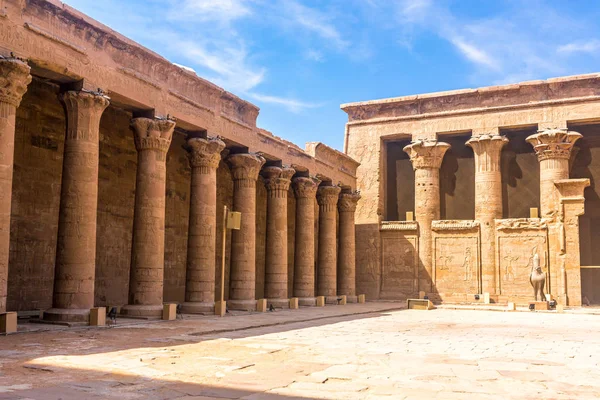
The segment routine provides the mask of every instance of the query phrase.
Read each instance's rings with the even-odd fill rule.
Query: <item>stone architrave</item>
[[[449,148],[449,144],[435,140],[418,140],[406,146],[403,150],[409,155],[415,174],[415,218],[419,226],[419,257],[423,270],[419,272],[419,291],[432,292],[432,267],[433,263],[431,222],[440,219],[440,205],[439,172],[444,155]]]
[[[314,273],[315,257],[315,225],[314,221],[315,215],[314,206],[317,190],[320,180],[313,177],[297,177],[293,179],[293,187],[296,199],[296,220],[294,262],[294,275],[293,296],[298,298],[299,305],[304,306],[313,306],[316,304],[315,295],[315,277]]]
[[[98,198],[99,140],[99,129],[101,116],[109,104],[109,98],[100,93],[81,91],[67,91],[60,96],[67,112],[67,132],[65,140],[57,246],[53,302],[53,308],[44,313],[44,319],[60,321],[88,322],[90,310],[94,305],[97,206]]]
[[[560,200],[554,182],[558,180],[569,179],[569,162],[574,144],[582,136],[579,132],[569,131],[565,128],[552,128],[540,130],[535,134],[527,137],[526,141],[532,145],[540,163],[540,217],[545,218],[554,218],[558,212],[560,204]]]
[[[256,273],[256,183],[261,169],[265,162],[264,158],[257,154],[242,153],[229,156],[227,161],[230,166],[234,183],[233,211],[241,212],[241,229],[232,231],[231,246],[231,258],[230,287],[228,305],[229,309],[254,311],[256,307],[255,291]]]
[[[501,171],[501,155],[502,149],[508,142],[507,138],[500,135],[497,131],[489,134],[475,135],[465,143],[473,149],[475,165],[475,219],[480,222],[481,242],[481,276],[482,293],[496,294],[496,282],[495,229],[495,219],[501,219],[503,211]]]
[[[0,313],[6,312],[7,287],[10,237],[10,224],[12,193],[14,149],[16,115],[16,111],[32,79],[29,66],[23,61],[13,58],[0,58],[0,115]]]
[[[184,313],[201,313],[214,311],[215,285],[216,235],[217,213],[217,170],[221,157],[221,153],[225,147],[225,143],[218,138],[189,138],[187,144],[191,168],[191,187],[188,238],[186,282],[185,303],[181,306]]]
[[[338,186],[323,185],[318,188],[317,195],[317,199],[319,206],[319,234],[318,253],[317,276],[317,296],[325,296],[327,302],[332,302],[337,303],[337,256],[336,227],[337,205],[341,188]]]
[[[288,289],[288,223],[287,200],[291,179],[295,172],[294,168],[269,166],[262,169],[262,173],[267,191],[267,215],[265,269],[265,297],[271,306],[284,308],[289,308]]]
[[[340,193],[338,202],[339,220],[339,237],[338,260],[337,283],[337,291],[338,295],[345,295],[348,302],[357,303],[356,288],[356,279],[355,224],[355,214],[357,203],[361,196],[358,192],[345,189]]]
[[[132,249],[132,256],[129,289],[129,304],[122,308],[122,313],[126,315],[156,317],[161,317],[163,310],[164,245],[165,229],[166,156],[171,143],[175,122],[167,119],[134,118],[131,123],[138,155]]]

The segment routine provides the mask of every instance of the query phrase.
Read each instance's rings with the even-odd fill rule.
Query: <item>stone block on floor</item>
[[[323,296],[317,296],[316,299],[316,306],[319,307],[324,307],[325,305],[325,297]]]
[[[294,297],[289,299],[289,308],[292,309],[298,309],[299,305],[298,300],[299,299]]]
[[[214,311],[215,315],[223,317],[226,313],[226,301],[220,302],[222,301],[217,301],[216,303],[215,301],[215,306]]]
[[[6,312],[4,313],[0,313],[0,334],[6,334],[13,333],[17,332],[17,312]]]
[[[339,297],[338,301],[338,305],[346,305],[347,303],[347,299],[346,295],[343,295]]]
[[[361,294],[359,295],[358,296],[358,303],[363,304],[366,302],[366,298],[365,294]]]
[[[430,300],[420,299],[408,299],[407,302],[407,308],[409,309],[422,310],[430,310],[434,308],[433,304]]]
[[[176,318],[177,303],[168,303],[163,305],[163,309],[162,318],[164,320],[175,320]]]
[[[259,312],[266,312],[267,310],[267,299],[259,299],[258,301],[257,299],[256,311]]]
[[[534,302],[530,302],[529,305],[530,311],[532,308],[532,304],[533,306],[533,310],[538,311],[542,310],[546,311],[549,310],[549,305],[547,301],[536,301]]]
[[[106,308],[104,307],[97,307],[90,309],[89,325],[92,326],[105,326],[106,324]]]

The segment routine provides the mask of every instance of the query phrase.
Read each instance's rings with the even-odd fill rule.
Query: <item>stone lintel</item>
[[[495,219],[495,225],[497,231],[511,230],[546,230],[549,220],[544,218],[515,218],[511,219]]]
[[[475,230],[479,229],[480,223],[474,220],[433,220],[431,229],[434,231],[452,231],[471,230]]]
[[[548,159],[569,159],[571,155],[571,151],[575,142],[583,136],[580,133],[569,130],[565,128],[553,128],[540,130],[535,134],[531,135],[526,138],[526,141],[532,145],[538,157],[538,161],[542,161]]]
[[[192,168],[207,168],[216,169],[218,166],[221,159],[221,153],[226,145],[220,138],[209,138],[205,139],[203,138],[195,137],[188,139],[186,149],[188,150],[190,162]]]
[[[418,221],[382,221],[380,227],[380,231],[418,231]]]
[[[412,163],[413,169],[439,169],[441,165],[444,155],[451,146],[447,143],[429,139],[425,139],[423,140],[417,140],[406,146],[403,149],[409,156]]]
[[[176,122],[170,119],[148,118],[141,117],[132,119],[131,124],[130,125],[134,133],[134,138],[137,151],[152,149],[166,153],[169,148]]]

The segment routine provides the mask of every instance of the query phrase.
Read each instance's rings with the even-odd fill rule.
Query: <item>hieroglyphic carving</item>
[[[534,255],[539,253],[541,269],[548,273],[547,260],[547,238],[545,234],[525,234],[523,235],[500,236],[498,239],[498,247],[497,251],[498,255],[500,294],[505,294],[515,296],[521,296],[529,298],[531,295],[530,275],[532,270]]]
[[[382,221],[380,227],[380,231],[415,231],[418,229],[418,225],[417,221]]]
[[[418,239],[415,235],[390,234],[382,236],[381,256],[382,262],[381,289],[380,297],[398,299],[413,296],[418,292]]]
[[[542,230],[547,229],[547,221],[544,219],[517,218],[512,219],[496,219],[495,222],[496,226],[496,230],[500,231],[507,230],[529,230],[533,229],[538,230]]]
[[[451,231],[466,230],[477,229],[480,225],[478,221],[464,220],[436,220],[432,221],[432,225],[431,229],[434,231]]]
[[[479,258],[478,254],[479,244],[478,236],[471,234],[468,236],[444,235],[437,235],[434,240],[434,264],[435,289],[438,293],[447,295],[454,294],[470,294],[479,292]]]

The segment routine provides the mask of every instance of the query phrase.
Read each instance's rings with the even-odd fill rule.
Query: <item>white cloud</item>
[[[311,49],[310,49],[305,52],[305,58],[312,61],[320,62],[324,61],[324,56],[322,52],[317,50]]]
[[[558,53],[568,54],[575,53],[592,53],[597,52],[600,48],[600,40],[593,39],[588,41],[580,42],[574,42],[559,46],[557,50]]]
[[[172,4],[168,14],[169,18],[177,20],[192,20],[200,22],[215,21],[225,23],[251,15],[252,11],[245,0],[171,0]]]
[[[473,62],[484,66],[489,68],[493,70],[497,70],[501,67],[499,65],[486,51],[466,42],[462,38],[456,37],[449,40],[467,59]]]
[[[301,101],[291,98],[286,98],[256,93],[248,93],[249,96],[258,101],[271,104],[280,105],[284,107],[290,111],[296,113],[300,113],[303,109],[317,108],[322,106],[322,104],[316,103],[310,103]]]

